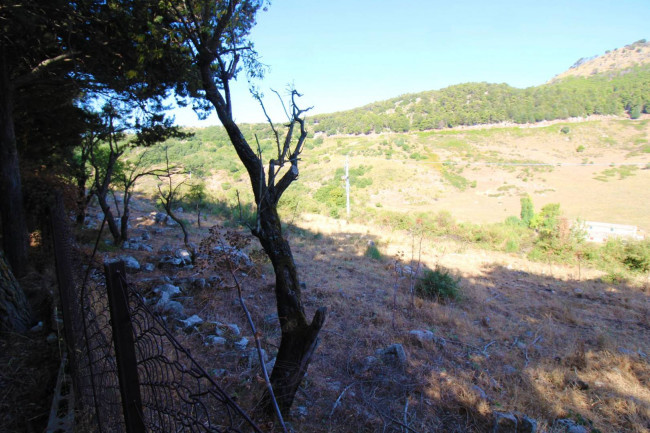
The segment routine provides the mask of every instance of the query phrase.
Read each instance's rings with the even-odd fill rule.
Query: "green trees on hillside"
[[[634,119],[650,109],[650,65],[642,65],[621,72],[582,77],[570,77],[560,81],[524,89],[517,89],[505,84],[467,83],[451,86],[444,89],[403,96],[389,100],[371,104],[355,110],[316,116],[310,119],[316,132],[324,132],[328,134],[363,134],[386,131],[400,132],[439,129],[463,125],[472,125],[504,122],[527,123],[597,114],[621,114],[627,111]]]

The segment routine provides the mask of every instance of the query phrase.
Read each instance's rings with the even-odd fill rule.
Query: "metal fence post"
[[[126,431],[130,433],[145,433],[145,428],[142,413],[142,404],[135,352],[133,333],[130,317],[127,290],[125,283],[125,269],[123,261],[104,264],[110,310],[111,321],[119,381]]]

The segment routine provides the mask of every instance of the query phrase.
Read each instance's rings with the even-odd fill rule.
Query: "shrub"
[[[450,184],[459,190],[464,191],[470,185],[470,181],[466,178],[459,174],[445,167],[442,171],[442,177]]]
[[[641,272],[650,272],[650,242],[634,242],[626,245],[624,254],[623,263],[626,267],[632,271]]]
[[[522,220],[515,216],[509,216],[505,221],[505,225],[507,226],[514,227],[525,226],[527,227]]]
[[[369,258],[374,260],[378,260],[378,261],[382,259],[382,256],[379,250],[376,245],[372,244],[369,244],[367,248],[365,254],[365,256]]]
[[[602,281],[609,284],[621,284],[627,281],[626,277],[625,276],[622,272],[618,271],[609,271],[606,275],[601,278]]]
[[[564,134],[569,134],[570,132],[570,128],[567,126],[565,126],[561,128],[560,132]]]
[[[437,266],[435,270],[426,269],[416,284],[415,289],[418,296],[443,302],[459,298],[460,294],[460,290],[459,286],[460,278],[454,276],[447,270]]]
[[[505,251],[510,253],[519,251],[520,249],[520,245],[517,239],[508,239],[505,246]]]
[[[530,227],[533,219],[535,216],[534,212],[534,208],[531,197],[527,195],[520,199],[521,209],[520,215],[522,223],[526,226]]]
[[[576,152],[581,153],[582,151],[583,153],[585,149],[584,145],[580,145],[576,148]]]

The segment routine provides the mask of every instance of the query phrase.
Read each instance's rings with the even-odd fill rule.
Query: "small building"
[[[616,238],[634,240],[642,240],[644,237],[640,234],[637,226],[588,221],[584,221],[584,229],[586,232],[586,240],[592,242],[603,243],[612,238]]]

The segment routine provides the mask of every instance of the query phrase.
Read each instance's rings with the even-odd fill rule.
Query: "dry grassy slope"
[[[302,280],[308,285],[303,298],[309,318],[319,306],[328,306],[328,315],[318,350],[296,400],[291,422],[295,430],[308,432],[405,431],[399,423],[406,423],[414,431],[491,432],[494,411],[520,411],[536,419],[542,431],[560,433],[551,425],[558,417],[580,420],[600,432],[649,432],[650,414],[649,323],[648,281],[638,285],[602,283],[597,271],[529,262],[523,256],[482,251],[445,239],[423,239],[421,263],[430,269],[442,265],[461,277],[462,300],[446,305],[416,298],[411,302],[408,278],[398,278],[393,271],[396,256],[409,263],[413,244],[408,234],[372,224],[356,224],[317,215],[301,215],[285,234],[291,243]],[[200,333],[181,334],[184,341],[207,368],[226,368],[230,374],[218,379],[249,411],[255,411],[263,384],[232,347],[205,347]],[[273,356],[279,342],[278,328],[264,319],[275,311],[270,264],[262,262],[243,281],[248,306],[261,329],[265,349]],[[188,315],[195,313],[206,319],[237,323],[243,331],[247,328],[242,312],[233,306],[234,290],[225,288],[194,292],[183,300]],[[408,359],[403,369],[378,361],[376,351],[394,343],[403,344]],[[138,199],[134,204],[134,235],[150,229],[152,204]],[[167,230],[152,240],[156,251],[165,242],[180,246],[179,230]],[[385,258],[376,261],[363,256],[369,239],[375,241]],[[430,330],[436,340],[420,342],[407,334],[410,330]],[[196,268],[174,275],[210,277],[214,270]],[[208,233],[205,227],[191,229],[195,241]],[[149,253],[128,251],[144,261]],[[259,249],[256,241],[249,248]]]
[[[358,215],[368,208],[392,210],[407,213],[449,211],[458,220],[479,223],[503,221],[507,216],[520,214],[520,196],[530,194],[537,209],[548,203],[559,202],[565,214],[570,218],[636,225],[648,231],[650,227],[648,208],[650,201],[650,171],[646,167],[650,162],[650,121],[610,117],[593,120],[533,125],[529,127],[510,127],[407,134],[385,134],[365,136],[327,137],[317,148],[304,151],[300,182],[312,191],[333,178],[336,169],[344,167],[345,155],[349,155],[350,167],[367,166],[373,167],[363,176],[372,179],[372,184],[364,188],[352,188],[352,211]],[[467,181],[468,186],[464,191],[455,187],[442,176],[442,161],[449,161],[453,170]],[[416,161],[409,157],[415,152],[428,156],[428,160]],[[516,165],[521,163],[550,164],[550,167]],[[401,140],[409,147],[407,152],[394,143]],[[564,125],[570,128],[568,135],[559,132]],[[626,164],[634,164],[636,168],[620,168]],[[394,152],[389,159],[386,154],[390,148]]]
[[[556,76],[550,81],[555,81],[570,76],[588,76],[611,71],[625,69],[642,64],[650,63],[650,43],[634,43],[618,49],[615,49],[588,61],[574,68],[572,68]]]

